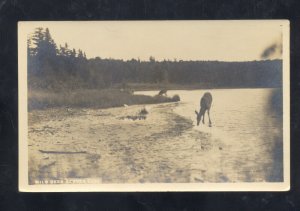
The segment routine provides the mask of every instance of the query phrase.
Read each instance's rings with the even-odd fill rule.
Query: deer
[[[159,91],[158,95],[160,96],[165,95],[166,97],[167,93],[167,89],[163,89]]]
[[[201,119],[202,118],[202,123],[205,124],[204,118],[205,116],[206,111],[207,111],[209,120],[209,127],[213,126],[212,125],[210,117],[210,110],[212,102],[212,96],[210,92],[205,92],[200,101],[200,110],[198,113],[195,109],[195,112],[197,116],[197,126],[199,126]],[[203,119],[202,117],[203,116]]]

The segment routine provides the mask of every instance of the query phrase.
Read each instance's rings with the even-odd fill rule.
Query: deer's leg
[[[203,114],[203,118],[202,121],[204,125],[205,123],[205,119],[204,121],[205,117],[206,109]]]
[[[209,122],[209,126],[213,125],[212,124],[210,117],[210,110],[208,108],[208,112]]]

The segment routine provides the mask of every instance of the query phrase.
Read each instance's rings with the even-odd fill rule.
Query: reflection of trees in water
[[[282,89],[274,89],[271,94],[269,100],[269,105],[268,109],[269,113],[268,115],[272,118],[276,128],[279,128],[280,132],[273,135],[273,144],[271,152],[272,154],[273,163],[273,167],[269,175],[268,176],[268,181],[276,182],[283,181],[283,96]],[[287,141],[289,140],[284,140]]]
[[[270,97],[269,102],[269,106],[270,112],[271,112],[279,118],[283,119],[282,118],[283,110],[283,96],[282,89],[274,89],[271,94]]]

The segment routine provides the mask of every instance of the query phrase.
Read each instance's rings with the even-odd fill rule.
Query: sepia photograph
[[[129,191],[288,191],[290,187],[290,148],[289,32],[289,20],[229,20],[225,21],[22,21],[18,23],[19,115],[19,190],[24,192]]]

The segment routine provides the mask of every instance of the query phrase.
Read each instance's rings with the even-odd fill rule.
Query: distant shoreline
[[[188,91],[195,90],[232,89],[280,89],[280,87],[217,87],[211,88],[192,85],[182,86],[177,86],[173,84],[166,85],[162,88],[163,85],[153,85],[145,84],[137,86],[128,84],[132,93],[128,93],[128,90],[122,91],[118,88],[102,89],[86,89],[70,90],[66,92],[59,92],[51,90],[28,90],[28,110],[38,110],[50,108],[70,107],[71,108],[108,108],[128,106],[134,105],[153,104],[176,102],[180,101],[180,96],[178,95],[170,96],[158,95],[159,90],[163,89],[170,90],[184,90]],[[134,92],[141,92],[143,91],[152,91],[158,93],[154,96],[149,96],[138,93],[139,94],[134,94]]]
[[[260,89],[264,88],[275,89],[281,88],[283,87],[275,86],[268,86],[254,87],[244,86],[236,87],[232,87],[226,86],[228,87],[222,86],[218,87],[214,86],[205,86],[197,84],[186,85],[176,84],[128,84],[128,88],[129,87],[135,91],[158,91],[162,89],[173,90],[192,90],[205,89],[203,90],[212,89]]]

